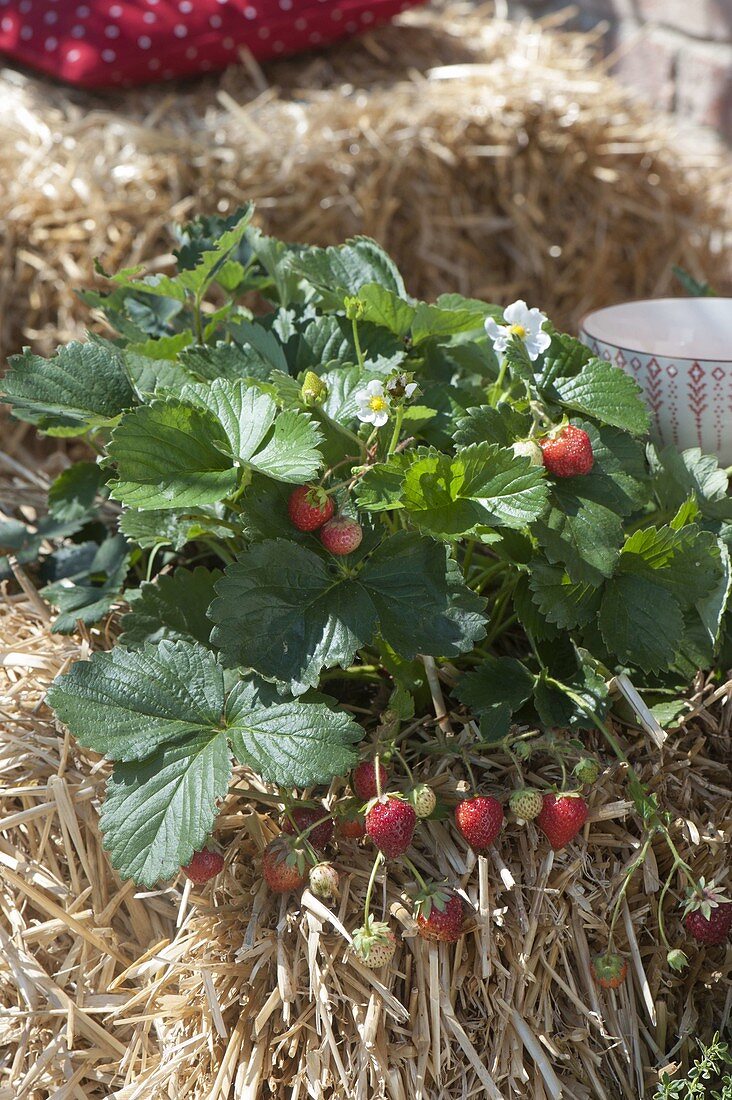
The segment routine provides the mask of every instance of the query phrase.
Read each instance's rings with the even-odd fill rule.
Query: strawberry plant
[[[26,350],[12,358],[2,391],[15,416],[51,436],[84,438],[96,459],[73,463],[50,487],[47,514],[35,521],[7,516],[0,525],[0,550],[30,568],[57,613],[53,629],[67,633],[124,604],[116,645],[62,674],[49,693],[49,703],[80,744],[115,761],[101,815],[106,847],[119,872],[148,887],[171,876],[205,849],[236,760],[286,792],[282,802],[292,829],[268,849],[264,871],[276,890],[298,889],[316,858],[318,820],[332,833],[329,811],[292,812],[292,790],[324,783],[353,769],[364,730],[349,707],[357,693],[390,696],[383,753],[389,764],[396,729],[432,697],[442,671],[451,690],[450,704],[474,721],[477,750],[509,739],[516,725],[574,731],[604,726],[611,675],[628,671],[640,686],[674,693],[697,669],[710,667],[725,640],[732,511],[725,473],[711,456],[648,444],[648,414],[633,379],[518,302],[506,309],[448,292],[432,304],[412,299],[390,257],[366,237],[328,248],[286,244],[254,229],[249,208],[229,218],[202,218],[177,231],[175,274],[103,273],[107,288],[82,295],[105,326],[45,359]],[[360,786],[347,814],[336,813],[339,834],[376,834],[387,855],[408,846],[417,819],[410,802],[386,796],[389,785],[377,762]],[[360,957],[386,960],[392,943],[366,912]],[[662,827],[647,799],[636,791],[636,802],[654,829]]]

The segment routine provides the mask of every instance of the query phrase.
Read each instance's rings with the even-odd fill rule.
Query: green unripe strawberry
[[[328,394],[328,388],[326,383],[317,375],[311,371],[307,371],[304,378],[301,389],[301,396],[306,403],[311,405],[322,404],[325,400]]]
[[[543,802],[542,796],[539,791],[529,788],[525,788],[520,790],[514,791],[510,797],[509,804],[510,809],[516,817],[526,821],[534,820],[542,810]]]
[[[595,783],[598,777],[600,770],[598,762],[591,757],[582,757],[576,765],[574,769],[574,774],[582,785],[591,785]]]

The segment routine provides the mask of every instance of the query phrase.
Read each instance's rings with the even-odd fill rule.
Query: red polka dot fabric
[[[85,0],[0,0],[0,54],[73,84],[87,87],[128,86],[219,70],[238,60],[238,51],[244,46],[260,61],[317,48],[340,38],[366,31],[424,0]]]

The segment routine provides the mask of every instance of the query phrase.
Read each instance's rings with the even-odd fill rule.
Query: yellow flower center
[[[525,326],[519,324],[515,324],[510,326],[509,331],[511,335],[518,336],[521,340],[525,339],[527,335],[527,331]]]
[[[369,399],[369,408],[375,412],[383,412],[387,407],[387,401],[383,396],[375,395]]]

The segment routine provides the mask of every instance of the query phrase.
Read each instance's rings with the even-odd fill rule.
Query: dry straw
[[[721,204],[724,178],[716,168],[702,170],[681,152],[679,140],[595,65],[588,39],[530,23],[509,25],[493,19],[491,7],[455,4],[417,10],[363,40],[262,70],[250,59],[220,79],[106,96],[71,92],[49,82],[5,69],[0,81],[0,355],[29,342],[45,351],[82,330],[87,318],[73,291],[92,279],[92,259],[99,256],[108,270],[145,260],[156,269],[167,264],[169,223],[198,211],[227,210],[255,198],[263,225],[286,239],[332,244],[360,231],[373,235],[396,255],[414,293],[429,297],[449,289],[505,302],[521,296],[539,304],[564,326],[595,305],[673,290],[671,267],[675,262],[724,286],[729,278]]]
[[[390,972],[368,972],[348,953],[349,934],[359,922],[373,851],[349,841],[333,855],[343,874],[341,899],[331,908],[309,894],[276,899],[259,880],[258,855],[276,827],[277,795],[240,768],[216,828],[227,866],[213,887],[192,891],[183,879],[154,891],[139,891],[109,869],[96,817],[107,767],[57,728],[42,699],[52,676],[112,640],[104,630],[67,639],[49,634],[47,614],[23,570],[15,570],[25,589],[0,603],[0,1100],[253,1100],[466,1098],[635,1100],[652,1088],[661,1067],[684,1064],[700,1037],[728,1024],[732,1007],[729,952],[688,946],[691,966],[682,977],[669,972],[659,940],[656,908],[670,857],[660,839],[629,887],[618,924],[617,947],[630,961],[628,981],[618,993],[601,993],[590,979],[589,959],[606,946],[609,916],[638,845],[640,827],[629,800],[625,771],[591,736],[605,766],[590,800],[590,822],[579,841],[554,857],[535,830],[510,823],[489,855],[475,860],[446,821],[420,825],[413,858],[423,875],[459,884],[471,906],[466,934],[455,948],[427,944],[414,935],[407,874],[397,865],[375,892],[374,909],[403,935]],[[723,864],[732,834],[731,754],[732,682],[717,686],[699,679],[690,690],[690,710],[681,728],[659,747],[655,731],[617,726],[636,768],[671,816],[681,853],[699,875],[712,876]],[[463,765],[449,750],[472,740],[459,717],[425,714],[401,746],[412,768],[449,798],[466,786]],[[39,505],[45,473],[21,444],[1,462],[0,500]],[[470,761],[484,792],[505,793],[520,783],[517,769],[503,752]],[[672,940],[681,938],[678,881],[665,900],[665,923]],[[527,781],[558,779],[550,763],[539,761]],[[445,680],[433,684],[438,714]],[[375,719],[362,710],[358,714],[373,734]]]

